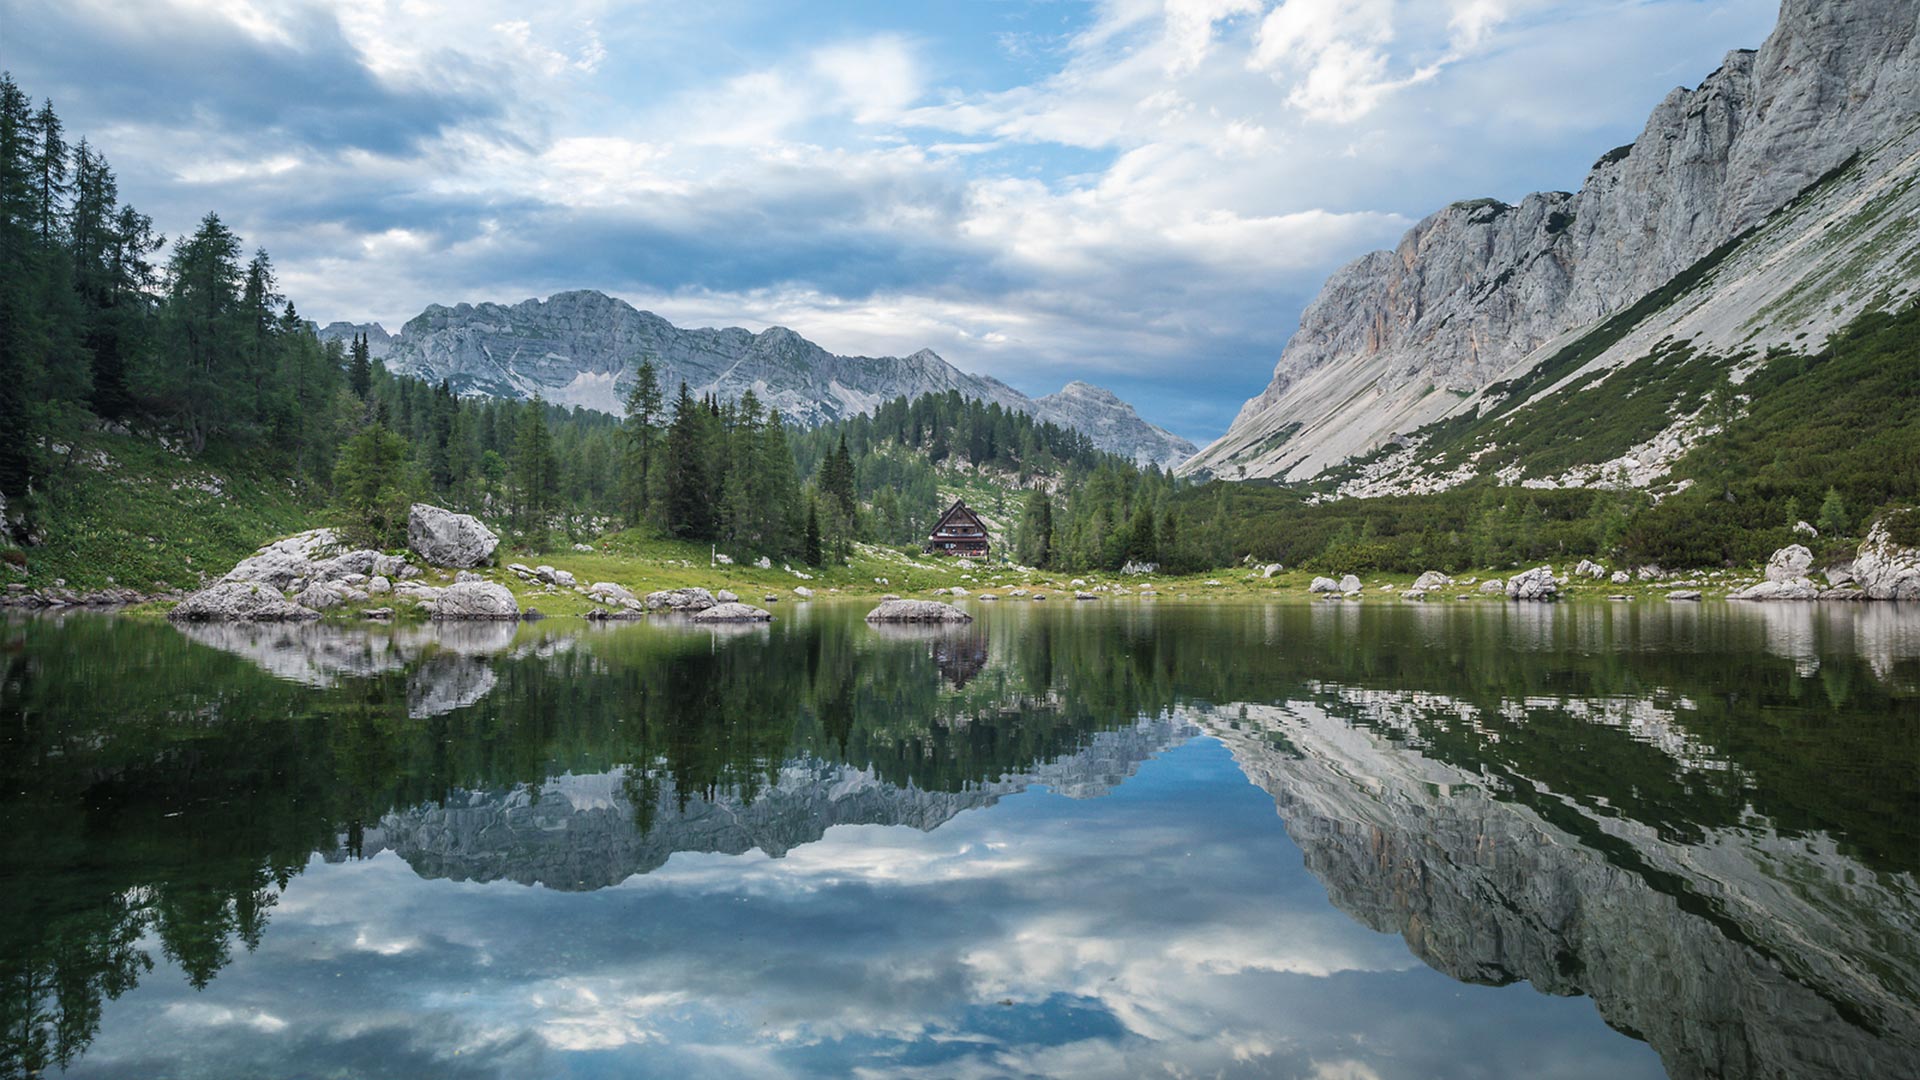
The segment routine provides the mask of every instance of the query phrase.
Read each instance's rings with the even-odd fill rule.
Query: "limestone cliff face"
[[[359,323],[336,321],[316,330],[316,336],[323,342],[333,340],[341,341],[343,346],[349,344],[353,337],[364,334],[367,338],[369,356],[375,359],[385,359],[391,351],[395,338],[379,322]]]
[[[1609,1024],[1647,1040],[1675,1078],[1904,1076],[1919,1057],[1920,903],[1911,876],[1879,873],[1842,854],[1829,838],[1777,835],[1760,823],[1686,843],[1624,816],[1593,813],[1569,795],[1441,762],[1389,736],[1395,712],[1427,710],[1470,725],[1472,707],[1433,695],[1343,692],[1324,704],[1224,706],[1194,719],[1226,744],[1250,779],[1271,795],[1287,830],[1336,906],[1371,928],[1400,935],[1417,958],[1452,978],[1495,986],[1522,980],[1544,993],[1589,995]],[[1700,755],[1684,732],[1637,708],[1628,720],[1664,734],[1678,763]]]
[[[1080,430],[1105,449],[1140,461],[1171,465],[1194,453],[1192,443],[1142,421],[1130,406],[1105,391],[1078,392],[1073,388],[1037,401],[992,378],[962,372],[928,349],[903,357],[851,357],[834,355],[789,329],[776,326],[758,334],[742,329],[685,329],[598,291],[579,290],[513,304],[433,305],[405,325],[386,354],[389,368],[432,381],[448,380],[455,393],[525,399],[538,394],[547,401],[621,414],[640,358],[653,356],[668,396],[683,380],[694,393],[736,399],[749,390],[792,422],[810,426],[872,411],[889,399],[952,391]]]
[[[1767,217],[1857,153],[1901,138],[1920,117],[1920,10],[1908,0],[1784,0],[1778,28],[1759,51],[1736,51],[1695,90],[1677,89],[1659,104],[1638,140],[1600,157],[1578,193],[1539,193],[1511,206],[1492,200],[1456,203],[1416,225],[1394,251],[1370,254],[1337,272],[1307,309],[1266,390],[1244,406],[1228,433],[1189,462],[1185,471],[1303,479],[1466,407],[1489,385],[1541,360],[1540,350],[1570,332],[1628,307]]]
[[[756,849],[775,857],[819,839],[836,824],[905,825],[928,832],[965,811],[990,806],[1003,797],[1040,783],[1073,798],[1098,797],[1122,783],[1148,758],[1192,736],[1185,722],[1158,720],[1095,735],[1074,754],[953,793],[891,784],[864,768],[807,757],[785,763],[776,781],[747,799],[735,792],[689,793],[683,804],[669,779],[650,792],[627,772],[548,778],[536,793],[528,787],[458,794],[444,804],[390,813],[361,841],[361,857],[392,849],[422,876],[481,881],[507,880],[567,891],[599,889],[660,867],[677,851],[740,854]]]

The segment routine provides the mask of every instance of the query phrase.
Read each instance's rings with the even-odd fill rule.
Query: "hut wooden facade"
[[[989,555],[991,547],[990,535],[983,521],[960,500],[956,500],[939,518],[922,549],[930,554],[983,559]]]

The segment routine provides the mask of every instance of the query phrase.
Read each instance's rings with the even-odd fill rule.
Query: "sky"
[[[309,319],[377,320],[394,331],[429,303],[512,302],[572,288],[598,288],[687,326],[789,326],[836,353],[900,356],[924,348],[1037,396],[1079,378],[1115,389],[1152,421],[1205,444],[1266,384],[1279,353],[1326,276],[1453,200],[1577,188],[1596,157],[1636,136],[1652,107],[1675,86],[1695,86],[1733,48],[1759,46],[1777,16],[1777,0],[990,0],[905,3],[554,0],[537,6],[494,0],[0,0],[0,64],[109,158],[124,196],[176,236],[212,210],[276,264],[282,289]]]

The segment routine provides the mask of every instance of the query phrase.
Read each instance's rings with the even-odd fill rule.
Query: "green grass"
[[[1,580],[22,581],[34,588],[49,587],[58,579],[77,591],[117,586],[148,590],[164,586],[194,587],[203,575],[217,577],[269,539],[320,525],[320,509],[243,460],[214,453],[191,459],[144,437],[92,434],[75,446],[75,456],[52,475],[45,506],[49,544],[24,549],[26,578],[6,574]]]

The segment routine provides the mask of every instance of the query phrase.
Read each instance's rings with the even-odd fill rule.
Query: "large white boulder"
[[[410,548],[431,565],[459,568],[482,565],[491,561],[498,545],[498,537],[474,516],[456,513],[424,503],[414,503],[409,511],[408,538]]]
[[[1506,584],[1506,593],[1509,599],[1519,601],[1550,601],[1557,597],[1559,585],[1550,566],[1542,566],[1525,571],[1510,578]]]
[[[1479,592],[1486,594],[1505,594],[1505,582],[1498,578],[1491,578],[1479,585]]]
[[[1355,593],[1361,591],[1362,583],[1358,577],[1351,574],[1346,574],[1340,580],[1339,586],[1342,593]]]
[[[1813,564],[1813,556],[1809,549],[1799,544],[1794,544],[1775,552],[1770,558],[1765,571],[1766,579],[1770,582],[1788,582],[1806,578]]]
[[[772,620],[772,614],[764,609],[737,602],[729,601],[717,604],[693,614],[692,620],[696,622],[767,622]]]
[[[883,601],[865,617],[868,622],[911,622],[931,623],[972,621],[971,615],[952,605],[935,601],[899,599]]]
[[[1894,542],[1891,526],[1912,526],[1914,510],[1902,510],[1888,515],[1873,525],[1854,562],[1851,571],[1856,583],[1871,600],[1920,600],[1920,550]]]
[[[691,587],[669,590],[660,590],[647,594],[644,605],[650,610],[666,610],[678,612],[699,612],[715,606],[718,600],[708,589],[697,587]]]
[[[1424,592],[1441,589],[1452,584],[1453,580],[1450,576],[1438,571],[1428,571],[1419,576],[1410,588],[1414,590]]]
[[[1583,559],[1577,565],[1574,570],[1575,576],[1598,580],[1608,575],[1605,567],[1592,561]]]
[[[446,587],[433,602],[432,617],[437,620],[510,620],[519,618],[520,611],[512,593],[505,586],[491,582],[460,582]]]
[[[1734,600],[1767,601],[1807,601],[1820,599],[1821,591],[1809,578],[1801,577],[1789,580],[1769,580],[1730,594],[1728,598]]]
[[[318,618],[317,612],[288,601],[276,590],[266,585],[252,582],[222,582],[184,598],[167,616],[174,621],[291,621]]]
[[[339,547],[338,537],[332,529],[312,530],[279,540],[258,549],[254,555],[242,560],[222,578],[222,582],[245,582],[266,585],[276,590],[283,590],[314,575],[316,562],[328,556]]]
[[[1338,593],[1340,589],[1340,583],[1330,578],[1320,576],[1314,578],[1309,587],[1309,592],[1314,594],[1329,593]]]

